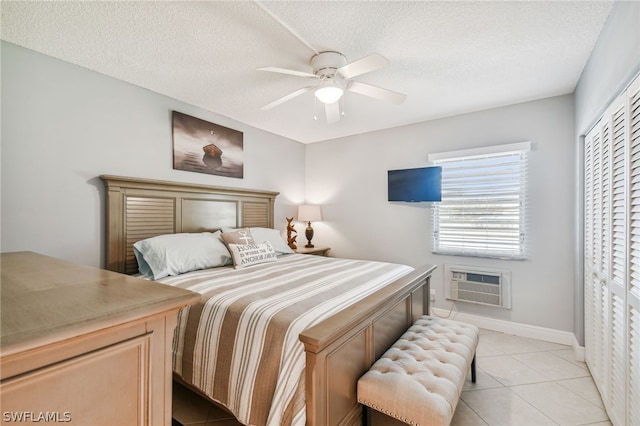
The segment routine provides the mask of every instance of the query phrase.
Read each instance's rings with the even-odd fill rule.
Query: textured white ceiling
[[[256,67],[273,66],[311,72],[309,61],[314,52],[253,1],[163,2],[2,1],[1,39],[90,69],[304,143],[362,133],[462,113],[568,93],[572,93],[611,8],[612,1],[300,1],[262,2],[274,15],[318,51],[329,50],[341,51],[350,62],[377,51],[392,62],[389,66],[354,79],[408,94],[406,102],[399,106],[347,92],[344,119],[332,125],[314,120],[314,96],[309,92],[267,112],[259,108],[284,95],[309,84],[305,78],[257,71]]]

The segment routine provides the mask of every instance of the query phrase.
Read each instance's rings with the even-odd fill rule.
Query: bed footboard
[[[336,425],[362,425],[362,411],[356,397],[357,381],[371,366],[400,336],[421,315],[428,313],[429,291],[429,280],[436,265],[428,265],[417,269],[411,273],[336,315],[306,330],[299,337],[305,346],[306,356],[306,407],[307,425],[313,426]]]

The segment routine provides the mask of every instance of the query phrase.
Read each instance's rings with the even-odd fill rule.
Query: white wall
[[[567,331],[573,330],[573,204],[575,153],[573,119],[573,96],[568,95],[521,104],[308,145],[306,161],[307,200],[323,204],[324,221],[315,225],[317,245],[328,244],[336,256],[403,262],[416,266],[425,263],[438,265],[431,286],[437,290],[436,306],[448,310],[452,303],[443,299],[443,263],[451,263],[507,269],[512,271],[512,309],[508,310],[465,303],[456,303],[457,309],[468,313]],[[529,158],[529,259],[525,261],[506,261],[437,255],[432,254],[430,207],[425,204],[399,204],[387,202],[387,169],[426,166],[428,154],[447,151],[516,142],[531,141],[533,145]]]
[[[574,334],[580,344],[584,343],[583,251],[583,150],[584,136],[602,114],[604,110],[625,88],[640,71],[640,1],[616,1],[578,83],[575,93],[575,128],[576,160],[575,233],[575,271],[576,281],[574,285]]]
[[[595,124],[595,120],[603,113],[606,106],[618,96],[640,70],[640,1],[616,1],[581,76],[575,91],[575,117],[577,134],[583,135]]]
[[[275,208],[276,227],[286,229],[285,216],[295,215],[295,208],[304,198],[304,145],[248,126],[230,119],[85,69],[2,41],[2,66],[1,251],[30,250],[93,266],[104,265],[104,190],[99,175],[108,174],[224,186],[281,191]],[[171,113],[172,109],[244,132],[244,179],[239,179],[173,170]]]

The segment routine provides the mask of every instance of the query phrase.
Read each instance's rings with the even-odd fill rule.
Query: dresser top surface
[[[0,282],[1,299],[0,314],[0,351],[4,354],[12,350],[14,346],[36,345],[45,340],[49,342],[68,337],[77,331],[87,332],[109,327],[115,324],[155,315],[195,303],[200,299],[200,295],[189,291],[122,274],[78,264],[31,252],[1,253],[0,264],[1,277]]]

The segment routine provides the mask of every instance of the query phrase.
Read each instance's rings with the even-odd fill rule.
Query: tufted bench
[[[456,321],[427,316],[418,319],[367,372],[359,379],[357,389],[358,402],[384,414],[412,425],[448,425],[451,421],[470,367],[473,381],[475,383],[475,353],[478,342],[478,327]]]

